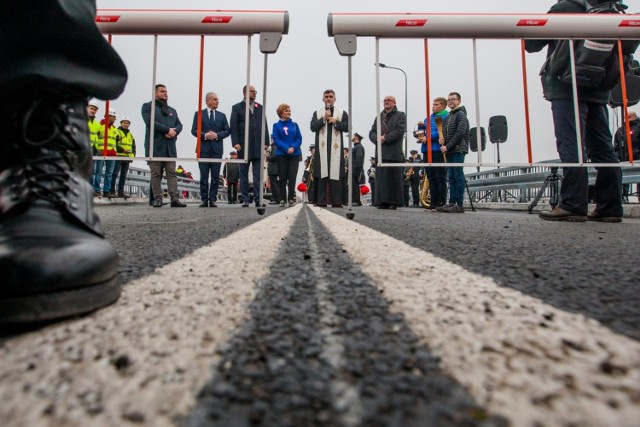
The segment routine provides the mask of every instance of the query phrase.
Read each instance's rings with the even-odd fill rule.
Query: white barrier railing
[[[96,24],[103,34],[107,35],[110,44],[114,35],[152,35],[154,39],[152,76],[151,81],[151,116],[149,122],[149,156],[128,158],[127,159],[154,161],[181,161],[196,160],[200,162],[217,163],[227,162],[240,163],[247,163],[249,150],[245,149],[244,159],[234,160],[209,158],[200,160],[202,110],[204,47],[205,35],[230,36],[247,36],[247,45],[246,88],[251,86],[251,41],[253,35],[259,35],[260,51],[264,54],[263,91],[262,135],[265,135],[265,114],[267,107],[267,56],[277,52],[283,34],[288,34],[289,16],[287,11],[195,10],[152,10],[130,9],[98,9],[96,17]],[[200,70],[198,95],[197,156],[193,158],[154,157],[154,135],[156,104],[155,93],[159,35],[199,35],[201,40],[200,51]],[[118,157],[107,157],[107,126],[105,122],[105,131],[103,156],[94,156],[94,159],[118,160]],[[245,97],[245,117],[249,117],[250,102],[249,101],[250,91],[247,89]],[[249,120],[245,120],[245,138],[244,145],[248,148],[249,130]],[[260,179],[262,189],[264,180],[262,167]],[[264,164],[264,149],[261,153],[260,163]],[[109,110],[109,99],[104,109]],[[264,211],[259,208],[258,212],[263,215]]]
[[[351,57],[357,53],[357,37],[376,37],[375,53],[376,73],[376,112],[380,104],[379,41],[385,38],[425,39],[425,74],[429,72],[428,38],[473,39],[473,57],[476,122],[481,123],[480,99],[478,87],[477,39],[579,39],[588,38],[617,40],[620,48],[620,40],[640,40],[640,18],[634,15],[614,14],[450,14],[389,13],[331,13],[328,17],[328,35],[333,38],[340,55],[349,57],[349,98],[351,102]],[[500,166],[532,166],[534,162],[531,145],[525,53],[523,40],[521,47],[527,149],[528,157],[527,162],[511,163],[487,163],[482,161],[482,150],[478,151],[477,163],[452,164],[432,163],[430,131],[426,132],[428,139],[428,162],[413,165],[438,167],[459,166],[493,167]],[[560,166],[588,167],[591,163],[586,163],[582,157],[583,148],[578,115],[576,114],[576,123],[579,159],[579,163],[561,163]],[[599,167],[634,166],[632,155],[627,163],[598,163]],[[627,99],[626,88],[623,83],[624,115],[627,115]],[[398,163],[384,163],[380,160],[377,166],[398,167],[405,165]],[[572,64],[574,60],[573,44],[569,44]],[[535,163],[539,166],[558,166],[558,164]],[[477,132],[477,144],[481,147],[481,134]],[[426,99],[430,100],[429,87],[427,83]],[[381,128],[378,117],[378,141]],[[577,89],[574,78],[573,89],[576,95]],[[379,141],[378,148],[380,153],[383,145]],[[349,140],[353,137],[350,125]],[[577,110],[577,100],[574,95],[574,103]],[[627,131],[627,140],[631,140]],[[349,110],[352,115],[350,101]]]

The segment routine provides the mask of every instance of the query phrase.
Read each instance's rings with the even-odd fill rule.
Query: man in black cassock
[[[335,92],[330,89],[324,91],[323,96],[325,107],[313,114],[310,126],[311,131],[316,133],[315,142],[315,151],[313,159],[313,172],[315,191],[315,197],[312,201],[315,205],[341,207],[343,202],[342,179],[345,173],[345,166],[343,154],[343,132],[348,132],[348,113],[335,107]]]
[[[402,147],[403,138],[406,131],[406,117],[405,113],[397,110],[395,97],[387,95],[384,99],[384,108],[380,114],[380,129],[382,149],[382,153],[378,153],[377,138],[378,120],[374,121],[368,137],[376,146],[376,156],[379,165],[381,158],[383,163],[400,163],[404,162]],[[383,167],[377,166],[376,171],[376,181],[374,198],[377,209],[394,209],[403,205],[403,167]]]

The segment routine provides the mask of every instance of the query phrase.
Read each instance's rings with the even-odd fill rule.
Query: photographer
[[[621,162],[625,162],[629,161],[629,156],[626,129],[626,124],[623,120],[622,126],[619,127],[614,135],[613,146],[615,154]],[[628,117],[634,161],[640,160],[640,123],[636,112],[629,112]],[[631,184],[623,184],[623,202],[628,202]]]
[[[617,167],[608,167],[598,168],[595,186],[595,209],[587,215],[588,209],[588,169],[583,167],[564,167],[560,192],[561,202],[550,212],[542,212],[538,215],[542,220],[583,222],[587,221],[621,222],[623,213],[621,201],[621,169]],[[525,49],[529,52],[538,52],[548,45],[547,60],[541,73],[544,97],[551,103],[556,139],[556,143],[561,163],[579,163],[574,110],[573,90],[570,73],[567,80],[567,73],[569,68],[568,52],[561,57],[559,48],[554,56],[554,52],[562,42],[558,40],[525,40]],[[603,70],[604,77],[589,84],[583,84],[587,79],[578,78],[578,101],[579,119],[582,132],[583,158],[587,158],[593,163],[619,163],[611,144],[611,133],[609,128],[607,104],[611,90],[620,78],[612,70],[617,59],[617,49],[613,48],[610,57],[601,64],[584,64],[585,69],[592,69],[596,66]],[[590,0],[583,3],[572,0],[561,0],[550,8],[549,13],[587,13],[587,8],[600,7],[616,7],[623,8],[619,0]],[[581,65],[577,59],[576,68]]]

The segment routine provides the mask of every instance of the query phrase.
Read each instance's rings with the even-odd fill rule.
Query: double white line
[[[614,333],[585,316],[567,313],[514,290],[498,286],[493,280],[470,272],[454,264],[323,209],[309,209],[298,206],[270,216],[125,286],[122,298],[115,305],[91,315],[8,340],[0,348],[0,418],[6,426],[58,425],[65,426],[108,426],[125,424],[123,420],[142,420],[145,425],[169,426],[192,409],[198,392],[212,376],[211,368],[221,360],[216,350],[225,345],[231,333],[249,318],[248,306],[255,297],[259,280],[267,275],[280,246],[297,214],[315,214],[363,272],[383,290],[394,312],[401,313],[420,342],[441,359],[442,368],[465,387],[478,403],[494,415],[506,417],[514,426],[575,424],[585,426],[637,426],[640,419],[640,343]],[[358,425],[359,399],[348,384],[332,384],[337,406],[348,404],[343,424]],[[344,366],[342,344],[329,328],[321,331],[327,346],[323,354],[336,367]],[[325,319],[333,316],[326,283],[319,279],[318,295]]]

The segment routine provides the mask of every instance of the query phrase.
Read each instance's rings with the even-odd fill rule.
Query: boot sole
[[[593,222],[616,223],[621,223],[623,218],[619,217],[588,217],[586,221]]]
[[[588,217],[584,216],[556,216],[558,217],[541,216],[539,214],[539,218],[540,218],[547,221],[556,221],[577,222],[586,222]]]
[[[11,324],[32,323],[64,318],[90,312],[111,304],[119,298],[121,291],[121,287],[118,276],[116,275],[107,281],[87,287],[59,292],[22,297],[5,299],[0,300],[0,324]]]

